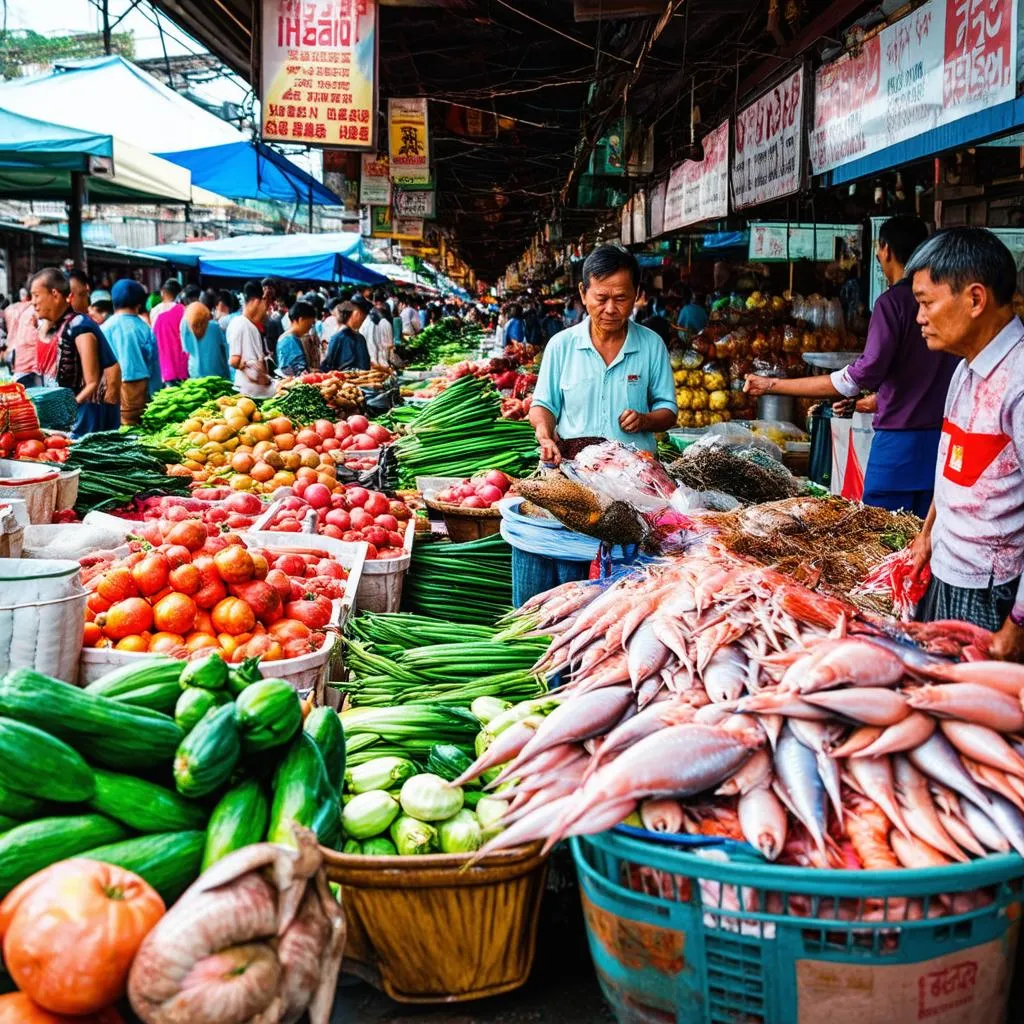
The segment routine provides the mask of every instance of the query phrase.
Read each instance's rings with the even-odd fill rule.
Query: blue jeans
[[[518,608],[532,597],[565,582],[586,580],[589,576],[590,563],[585,561],[554,559],[524,551],[513,546],[512,552],[513,604]]]

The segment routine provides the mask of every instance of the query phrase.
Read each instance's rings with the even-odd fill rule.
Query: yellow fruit
[[[238,449],[240,442],[238,437],[232,437],[222,443],[222,447],[225,451],[232,452]]]
[[[199,448],[210,440],[207,434],[202,431],[196,431],[189,434],[187,439],[191,447]]]
[[[217,399],[215,403],[218,407],[223,409],[229,406],[234,406],[236,401],[236,396],[222,396]]]
[[[192,472],[201,471],[203,468],[202,464],[197,460],[185,458],[182,464],[185,468]]]
[[[206,460],[206,453],[198,448],[190,448],[184,454],[184,459],[199,463],[204,463]]]
[[[249,418],[257,411],[257,405],[249,398],[244,396],[237,399],[235,406],[243,415]]]
[[[216,426],[223,424],[223,419],[215,418],[211,418],[204,421],[202,428],[204,432],[209,433],[210,430]]]
[[[241,439],[243,444],[251,444],[251,448],[252,454],[258,458],[264,457],[266,453],[277,450],[272,442],[264,440],[256,440],[255,442],[247,441],[244,436]]]
[[[263,460],[269,465],[276,470],[285,468],[283,455],[275,449],[271,448],[262,455]]]
[[[320,454],[310,449],[300,452],[300,465],[312,468],[316,468],[321,464]]]
[[[250,490],[253,486],[253,481],[248,475],[242,474],[236,474],[230,478],[229,484],[232,489],[237,490]]]
[[[263,418],[263,414],[257,409],[250,417],[250,421],[256,423],[262,422]]]
[[[282,486],[292,486],[295,482],[295,474],[285,470],[276,472],[269,483],[274,488]]]
[[[228,440],[235,435],[231,427],[225,423],[213,426],[208,432],[211,441],[220,443]]]
[[[301,459],[301,453],[292,451],[289,451],[282,454],[284,468],[290,471],[294,471],[300,468],[302,464]]]
[[[226,454],[222,451],[218,451],[210,454],[206,461],[207,466],[220,467],[227,464],[228,458]]]
[[[188,434],[202,430],[202,420],[193,417],[186,420],[181,424],[180,431],[184,434]]]

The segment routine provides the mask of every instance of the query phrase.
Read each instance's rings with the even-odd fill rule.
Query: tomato
[[[214,554],[214,562],[221,579],[228,584],[242,583],[250,580],[254,577],[255,568],[253,558],[245,548],[239,545],[231,545]]]
[[[252,630],[256,622],[255,614],[246,602],[236,597],[227,597],[217,603],[211,614],[213,624],[217,631],[227,633],[235,636]]]
[[[305,593],[300,599],[289,602],[284,609],[286,617],[296,619],[313,629],[317,629],[325,626],[330,622],[332,610],[330,600],[322,596]]]
[[[265,555],[261,552],[250,552],[254,568],[253,578],[257,580],[264,580],[269,570],[269,563]]]
[[[280,532],[298,533],[302,531],[302,526],[299,521],[291,517],[285,517],[272,527],[274,530]]]
[[[301,555],[293,554],[284,554],[275,559],[274,568],[281,571],[289,576],[298,576],[304,574],[306,564]]]
[[[271,586],[275,590],[282,601],[290,600],[291,590],[291,581],[288,575],[278,567],[269,571],[265,579],[265,583]]]
[[[253,634],[248,632],[234,636],[226,632],[218,633],[216,638],[220,647],[223,650],[229,661],[234,660],[235,653],[245,645],[252,638]]]
[[[95,591],[88,597],[86,604],[88,610],[94,614],[98,614],[107,611],[111,606],[111,602],[107,600],[101,595]]]
[[[8,973],[26,996],[52,1012],[62,1014],[95,1014],[125,995],[129,970],[140,945],[166,911],[163,900],[142,878],[119,867],[90,859],[63,860],[33,875],[10,892],[0,906],[4,962]]]
[[[374,517],[388,513],[390,508],[390,502],[384,495],[377,492],[370,492],[364,505],[365,511]]]
[[[208,539],[206,527],[202,523],[195,520],[185,520],[174,525],[165,538],[167,542],[173,545],[182,545],[191,552],[195,552],[201,549]]]
[[[172,592],[158,602],[153,608],[153,621],[157,630],[183,635],[193,630],[197,608],[192,598],[184,594]]]
[[[85,624],[83,639],[83,647],[93,647],[103,636],[102,631],[96,623],[90,621]]]
[[[151,653],[165,653],[174,656],[180,655],[184,650],[184,639],[181,635],[165,632],[159,632],[154,634],[151,640],[149,649]]]
[[[332,524],[326,524],[320,531],[321,534],[338,540],[343,540],[344,534],[340,527]]]
[[[138,589],[130,569],[126,567],[119,566],[109,570],[99,578],[96,588],[96,593],[105,600],[113,604],[138,595]]]
[[[218,579],[202,583],[202,587],[192,597],[197,607],[204,610],[211,610],[222,600],[227,596],[227,591],[223,582]]]
[[[185,637],[185,648],[190,653],[212,649],[218,649],[220,646],[215,636],[207,632],[199,631],[194,631]]]
[[[175,592],[188,595],[195,595],[203,585],[203,576],[199,569],[193,564],[183,564],[171,570],[168,578],[170,586]]]
[[[281,660],[283,656],[283,649],[281,644],[272,637],[265,635],[253,636],[249,641],[235,649],[233,660],[242,660],[253,657],[259,657],[265,661]]]
[[[149,650],[150,638],[151,634],[147,633],[143,634],[133,635],[122,638],[114,645],[114,649],[138,653],[143,653]]]
[[[131,635],[142,633],[150,629],[153,624],[153,611],[148,602],[141,598],[133,597],[114,604],[103,616],[103,621],[97,620],[107,638],[115,641]]]
[[[339,580],[346,580],[348,575],[344,567],[338,562],[332,559],[327,558],[323,558],[316,564],[317,575],[330,577]]]
[[[271,625],[269,631],[270,635],[279,640],[287,641],[297,639],[308,639],[312,631],[303,623],[293,619],[285,618]]]
[[[160,553],[151,553],[139,561],[132,569],[132,575],[139,592],[146,596],[154,594],[166,587],[168,583],[170,567],[166,556]]]
[[[244,601],[250,608],[257,619],[264,622],[279,619],[282,613],[282,599],[274,587],[264,581],[252,580],[245,583],[229,585],[229,590],[232,595]]]
[[[15,450],[15,457],[18,459],[38,459],[46,452],[46,446],[42,441],[34,440],[27,440],[18,443]]]
[[[212,618],[208,611],[197,609],[194,625],[194,631],[212,634],[215,632],[212,622]]]

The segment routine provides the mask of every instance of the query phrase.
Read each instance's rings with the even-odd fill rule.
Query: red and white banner
[[[728,210],[729,148],[729,121],[727,120],[703,138],[704,159],[700,162],[684,161],[673,168],[669,178],[665,202],[663,230],[667,232],[704,221],[727,216]]]
[[[813,127],[811,133],[811,164],[814,174],[826,171],[1014,97],[1016,77],[1015,35],[1017,0],[931,0],[864,43],[856,55],[850,54],[820,68],[816,74]]]
[[[737,114],[734,127],[734,148],[731,172],[733,208],[738,209],[770,201],[800,191],[804,160],[803,153],[803,122],[805,87],[804,71],[802,66]]]

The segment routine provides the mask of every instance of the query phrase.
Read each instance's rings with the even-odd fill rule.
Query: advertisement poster
[[[734,127],[734,149],[732,161],[731,178],[733,208],[738,209],[766,202],[798,192],[800,188],[804,161],[803,136],[804,99],[806,92],[804,71],[802,66],[737,114]]]
[[[729,147],[729,121],[727,120],[703,138],[704,159],[700,162],[684,161],[673,168],[669,178],[666,196],[663,228],[666,232],[711,219],[725,217],[728,211]]]
[[[850,53],[816,72],[813,127],[809,136],[812,172],[821,173],[991,106],[1014,98],[1016,77],[1015,31],[1018,0],[931,0],[865,42],[856,54]]]
[[[633,243],[642,243],[646,241],[648,236],[647,229],[647,212],[646,193],[641,191],[634,194],[632,201],[632,230],[631,235]]]
[[[384,238],[390,238],[392,227],[392,212],[390,206],[369,206],[370,233],[373,237]]]
[[[394,194],[394,212],[397,217],[408,218],[432,219],[436,216],[435,207],[435,198],[436,194],[433,190],[429,191],[415,191],[396,188]]]
[[[388,155],[384,153],[364,153],[361,159],[361,168],[359,202],[363,205],[387,206],[391,204],[391,185]]]
[[[427,100],[423,98],[393,99],[388,100],[388,114],[391,180],[398,185],[425,182],[430,179]]]
[[[390,234],[391,239],[404,240],[424,240],[424,223],[422,219],[410,218],[401,218],[396,215],[392,218]]]
[[[837,242],[847,251],[860,251],[861,228],[860,224],[800,224],[781,222],[751,222],[748,255],[749,261],[766,262],[786,262],[806,259],[821,262],[830,262],[837,258]]]
[[[667,192],[667,180],[661,180],[651,187],[650,194],[650,238],[656,238],[664,233],[665,207]]]
[[[376,143],[377,0],[263,0],[261,109],[263,136],[269,140],[372,151]]]

